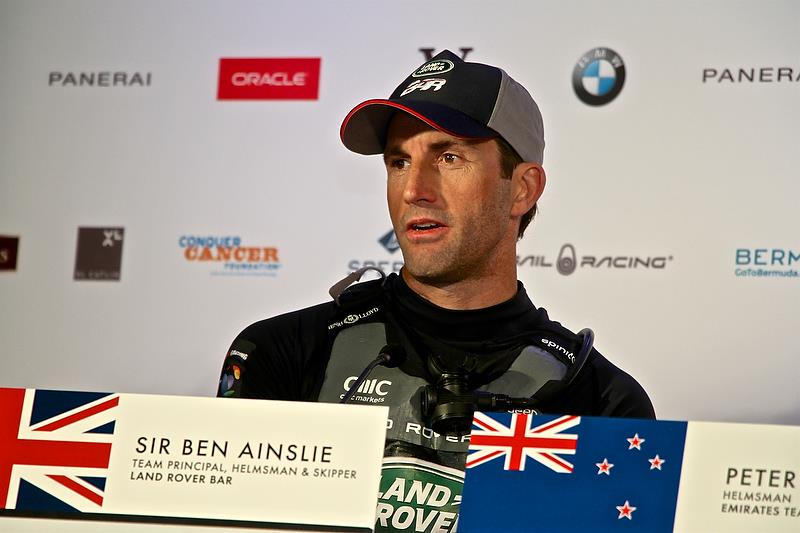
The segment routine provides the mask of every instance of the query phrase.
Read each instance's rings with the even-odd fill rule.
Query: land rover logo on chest
[[[427,62],[416,70],[412,75],[412,77],[416,78],[445,73],[448,72],[454,68],[454,64],[448,60],[441,59]]]

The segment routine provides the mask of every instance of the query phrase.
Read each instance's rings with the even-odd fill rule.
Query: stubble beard
[[[488,249],[484,243],[493,240],[492,236],[488,236],[478,231],[467,232],[475,238],[466,239],[462,236],[452,236],[453,240],[433,250],[413,249],[413,244],[400,242],[404,260],[404,268],[407,274],[419,282],[430,286],[443,287],[455,284],[471,278],[482,277],[490,274],[491,262],[487,260],[486,254],[491,254],[494,250]]]
[[[459,265],[453,250],[440,250],[429,252],[422,250],[409,251],[408,254],[404,249],[404,268],[407,274],[416,280],[427,285],[436,286],[443,286],[458,282],[464,277],[464,265]]]

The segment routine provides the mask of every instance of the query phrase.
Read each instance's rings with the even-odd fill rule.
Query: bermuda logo
[[[621,57],[611,49],[599,47],[586,52],[577,62],[574,68],[572,78],[573,88],[579,99],[587,105],[600,106],[607,104],[614,100],[621,91],[625,80],[625,66]]]
[[[432,89],[438,91],[446,84],[447,80],[439,78],[429,78],[431,79],[420,80],[416,80],[407,86],[400,96],[404,96],[416,90],[425,91]]]
[[[412,77],[416,78],[445,73],[450,71],[454,68],[454,64],[448,60],[435,60],[424,64],[412,74]]]
[[[800,250],[785,248],[768,248],[737,248],[735,254],[735,276],[740,277],[755,277],[759,278],[768,277],[775,278],[796,279],[800,278]]]

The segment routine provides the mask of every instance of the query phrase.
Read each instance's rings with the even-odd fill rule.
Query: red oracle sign
[[[220,64],[217,100],[254,100],[277,99],[317,100],[319,90],[320,58],[220,58]]]

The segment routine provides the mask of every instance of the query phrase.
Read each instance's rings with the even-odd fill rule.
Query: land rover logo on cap
[[[411,76],[416,78],[448,72],[454,68],[454,64],[450,60],[442,59],[427,62],[416,70]]]
[[[587,105],[598,106],[607,104],[614,100],[623,88],[625,77],[625,66],[621,57],[615,52],[608,48],[598,47],[587,52],[581,56],[574,67],[572,79],[573,88],[579,99]]]

